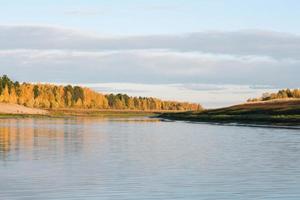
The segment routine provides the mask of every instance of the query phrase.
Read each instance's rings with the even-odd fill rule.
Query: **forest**
[[[41,84],[21,83],[11,80],[7,75],[3,75],[0,79],[0,102],[5,103],[10,103],[22,105],[29,107],[36,108],[52,109],[67,108],[97,109],[107,109],[130,110],[148,110],[153,111],[168,110],[193,111],[202,109],[201,105],[192,103],[172,101],[163,101],[159,99],[150,97],[131,97],[125,94],[102,94],[85,87],[66,85],[68,86],[48,84]]]
[[[298,98],[300,99],[300,89],[292,89],[294,90],[288,89],[282,89],[284,90],[280,90],[276,93],[264,93],[261,97],[257,98],[248,99],[247,102],[267,101],[272,100],[281,99]]]

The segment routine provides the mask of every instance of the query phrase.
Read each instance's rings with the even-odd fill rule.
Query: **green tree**
[[[35,85],[33,89],[34,97],[35,100],[40,94],[40,93],[38,85]]]
[[[82,88],[78,86],[75,86],[73,89],[73,101],[76,102],[77,102],[80,98],[82,102],[84,99],[84,93]]]

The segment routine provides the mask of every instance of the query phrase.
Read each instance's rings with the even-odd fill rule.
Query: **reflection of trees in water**
[[[1,127],[0,130],[0,155],[4,154],[9,151],[10,143],[9,127],[8,129],[7,127],[5,128]]]
[[[160,120],[149,118],[74,118],[70,119],[0,119],[0,159],[4,160],[8,158],[22,159],[25,155],[27,159],[39,159],[47,156],[50,157],[54,155],[62,156],[69,155],[76,155],[76,156],[85,151],[93,151],[93,145],[97,146],[109,139],[109,134],[104,134],[107,132],[114,131],[119,132],[119,126],[115,126],[114,123],[118,124],[127,123],[125,124],[134,123],[156,123]]]
[[[33,159],[38,159],[42,156],[58,153],[63,154],[61,153],[80,152],[83,147],[84,139],[84,130],[68,120],[54,119],[47,120],[31,119],[6,119],[0,121],[0,155],[1,159],[6,159],[9,155],[13,155],[18,160],[21,151],[26,153],[26,156],[30,156]]]

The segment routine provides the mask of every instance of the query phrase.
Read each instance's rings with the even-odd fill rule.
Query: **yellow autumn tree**
[[[5,76],[0,77],[0,102],[20,104],[29,107],[43,108],[48,109],[71,108],[100,109],[113,109],[136,110],[198,110],[203,108],[198,104],[194,104],[183,102],[167,101],[163,101],[159,99],[150,97],[151,98],[141,97],[130,97],[125,94],[114,94],[104,95],[87,88],[76,86],[67,85],[67,86],[48,84],[34,84],[14,82],[4,75]],[[286,91],[287,95],[293,94],[299,96],[300,92],[298,91]]]

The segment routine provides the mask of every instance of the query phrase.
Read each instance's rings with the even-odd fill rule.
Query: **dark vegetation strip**
[[[219,109],[214,109],[197,112],[192,111],[188,112],[176,113],[165,113],[160,115],[161,118],[176,120],[194,121],[201,122],[226,123],[232,123],[255,124],[272,124],[277,125],[296,126],[300,125],[300,100],[290,100],[292,101],[275,102],[255,103],[238,105]]]

